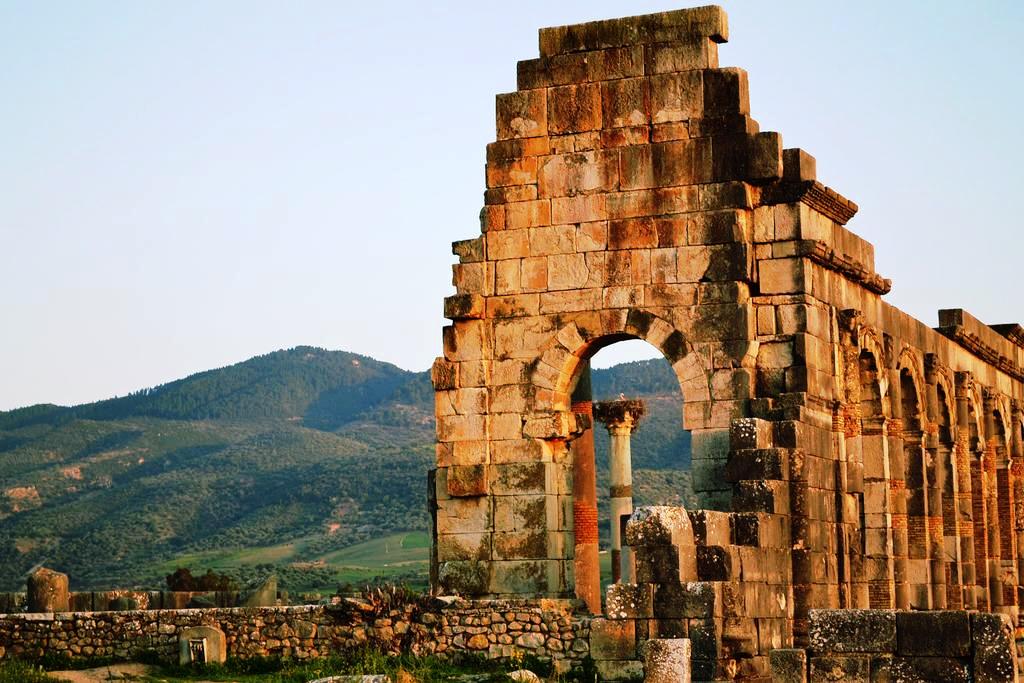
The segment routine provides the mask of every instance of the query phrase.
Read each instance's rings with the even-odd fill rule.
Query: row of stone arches
[[[846,370],[857,378],[846,383],[848,391],[844,435],[848,464],[864,478],[847,488],[860,517],[860,544],[847,542],[848,552],[859,547],[863,559],[851,558],[840,592],[842,606],[921,609],[974,608],[1015,612],[1021,563],[1019,531],[1021,519],[1014,503],[1022,498],[1019,466],[1015,466],[1024,426],[1018,406],[996,392],[979,386],[968,373],[954,373],[930,355],[923,357],[911,347],[903,347],[892,362],[876,332],[861,329],[852,341],[856,362]],[[850,519],[839,535],[858,536]]]

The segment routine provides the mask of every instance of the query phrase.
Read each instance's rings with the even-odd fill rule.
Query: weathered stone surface
[[[686,639],[658,639],[647,640],[643,645],[644,679],[645,683],[689,683],[691,679],[691,654],[690,641]]]
[[[809,635],[811,651],[818,652],[852,653],[863,652],[894,652],[897,648],[896,612],[883,610],[810,610],[809,615]]]
[[[808,663],[806,650],[777,648],[770,651],[770,659],[771,675],[773,683],[808,683]]]
[[[654,617],[653,601],[654,595],[654,586],[649,583],[632,584],[626,583],[619,583],[608,586],[607,591],[606,604],[604,612],[611,619],[650,619]]]
[[[595,664],[599,676],[599,680],[606,681],[638,681],[643,680],[643,666],[641,662],[632,658],[631,660],[597,660]]]
[[[969,655],[971,646],[970,619],[968,613],[957,611],[939,611],[935,612],[897,612],[897,622],[898,654],[908,656],[964,657]]]
[[[590,656],[596,660],[628,660],[636,658],[636,647],[635,624],[633,620],[616,620],[597,618],[590,623]]]
[[[812,656],[810,660],[810,681],[841,681],[845,683],[870,683],[871,677],[870,657],[866,655],[829,655],[825,656]]]
[[[1007,615],[1000,614],[972,613],[970,617],[971,621],[971,633],[974,647],[973,666],[974,680],[980,683],[986,683],[998,681],[1018,681],[1012,623]]]
[[[29,576],[27,582],[27,608],[29,612],[66,612],[69,608],[69,584],[67,575],[44,567],[38,569]]]
[[[969,664],[963,660],[950,657],[939,657],[923,656],[905,657],[897,656],[891,661],[888,671],[889,680],[900,681],[939,681],[943,683],[966,683],[972,680]],[[872,671],[872,681],[881,678]]]
[[[635,509],[626,527],[625,543],[630,546],[669,545],[688,547],[694,546],[692,526],[685,509],[679,507],[657,506],[647,506]]]

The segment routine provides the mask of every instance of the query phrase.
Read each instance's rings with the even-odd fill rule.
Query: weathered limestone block
[[[746,480],[788,480],[790,449],[772,448],[761,449],[744,449],[731,451],[726,465],[725,472],[726,481],[735,482]]]
[[[644,677],[645,683],[689,683],[691,679],[691,645],[689,639],[659,639],[647,640],[643,645]]]
[[[491,501],[484,497],[471,497],[467,498],[453,498],[437,501],[437,509],[436,524],[438,533],[466,533],[487,531],[492,528],[493,521]]]
[[[872,680],[917,681],[939,681],[943,683],[967,683],[972,680],[968,663],[964,660],[951,657],[919,656],[906,657],[895,656],[888,663],[888,679],[884,679],[881,675],[881,666],[876,666],[876,662],[872,661]]]
[[[68,575],[45,568],[40,568],[29,576],[27,582],[27,608],[29,612],[68,612],[70,599]]]
[[[1011,620],[1007,615],[994,613],[971,613],[971,635],[974,647],[974,680],[980,683],[994,683],[998,681],[1018,681],[1017,675],[1014,638]]]
[[[491,579],[492,563],[475,560],[453,560],[441,562],[438,569],[438,579],[441,589],[446,593],[452,593],[468,595],[480,595],[486,593],[489,587]]]
[[[443,358],[437,358],[434,363],[431,369],[431,378],[433,386],[436,391],[449,390],[455,389],[457,385],[457,375],[458,363],[449,362]]]
[[[632,584],[628,583],[611,584],[607,589],[605,613],[610,619],[652,619],[654,615],[653,603],[654,593],[654,586],[649,583]]]
[[[438,534],[436,551],[439,560],[445,561],[452,560],[488,560],[491,556],[491,540],[492,536],[490,532],[474,532],[470,533],[450,534]]]
[[[644,672],[642,662],[634,659],[628,660],[597,660],[595,664],[600,681],[636,681],[643,680]]]
[[[925,612],[897,612],[897,635],[898,643],[897,654],[906,656],[955,657],[965,657],[970,654],[971,642],[971,634],[969,614],[963,611],[929,611]]]
[[[667,506],[646,506],[635,509],[627,524],[625,541],[627,545],[634,546],[661,545],[673,545],[683,547],[695,546],[692,525],[689,516],[684,508]]]
[[[452,497],[466,497],[486,495],[488,489],[487,485],[488,479],[488,466],[484,464],[475,464],[473,465],[453,465],[447,468],[446,486],[448,495]]]
[[[770,651],[770,660],[771,678],[774,683],[807,683],[808,668],[807,651],[802,649],[791,649],[777,648]]]
[[[484,317],[485,311],[484,297],[479,294],[463,293],[444,298],[444,316],[452,320],[480,319]]]
[[[868,683],[872,680],[871,675],[871,658],[867,655],[842,655],[831,654],[819,656],[812,656],[810,660],[810,681],[842,681],[852,683]]]
[[[810,648],[813,652],[834,653],[882,652],[895,652],[897,647],[896,611],[851,609],[849,610],[809,610],[809,634]]]
[[[196,663],[225,663],[227,652],[224,632],[219,628],[211,626],[196,626],[182,629],[178,634],[179,652],[179,664],[184,666]],[[200,660],[199,656],[206,657]]]
[[[490,593],[500,595],[514,595],[539,596],[548,593],[560,594],[566,591],[566,566],[571,566],[571,561],[544,559],[526,559],[522,560],[495,560],[490,563],[491,576],[489,580]]]
[[[719,546],[697,546],[696,551],[697,569],[698,579],[702,581],[733,581],[733,569],[732,556],[727,548]]]
[[[712,619],[723,615],[723,605],[721,584],[691,581],[683,584],[664,584],[655,587],[654,602],[654,614],[659,619]]]
[[[633,620],[615,620],[596,618],[590,623],[590,656],[596,660],[629,660],[636,658],[636,645],[635,624]]]
[[[547,134],[547,102],[545,89],[534,89],[498,95],[496,99],[497,125],[497,136],[500,141],[512,138],[525,138],[543,136]]]

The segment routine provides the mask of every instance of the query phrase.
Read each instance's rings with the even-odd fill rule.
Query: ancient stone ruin
[[[882,301],[892,282],[875,271],[873,246],[846,228],[858,206],[816,179],[814,158],[800,149],[784,149],[780,133],[761,131],[751,115],[745,71],[719,67],[717,46],[729,37],[725,12],[716,6],[540,30],[540,57],[518,63],[518,91],[496,96],[497,140],[488,146],[481,236],[453,244],[455,295],[445,299],[444,355],[435,362],[437,465],[430,485],[434,532],[431,580],[439,590],[477,598],[580,599],[593,614],[589,651],[607,677],[638,675],[647,656],[650,680],[675,680],[663,671],[684,661],[701,680],[890,680],[1016,680],[1012,649],[1024,575],[1024,329],[1014,324],[986,326],[963,310],[942,310],[934,329]],[[602,347],[627,339],[646,339],[672,364],[685,404],[681,427],[691,431],[694,482],[704,509],[637,509],[625,525],[621,549],[636,568],[600,596],[588,359]],[[935,650],[935,633],[948,633],[950,649]]]

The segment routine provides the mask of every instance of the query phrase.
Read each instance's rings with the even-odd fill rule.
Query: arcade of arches
[[[761,131],[750,115],[746,72],[718,66],[717,46],[728,38],[724,11],[713,7],[541,30],[539,58],[519,62],[517,91],[496,96],[497,140],[487,146],[486,188],[480,236],[455,243],[454,294],[445,300],[444,353],[433,366],[437,421],[437,468],[432,474],[434,532],[432,580],[439,589],[479,597],[573,598],[578,595],[600,610],[580,581],[578,546],[588,543],[574,475],[574,442],[592,426],[588,416],[573,409],[572,391],[578,368],[601,346],[626,338],[642,338],[662,351],[678,378],[685,405],[680,424],[692,433],[693,479],[702,510],[689,510],[672,535],[676,555],[651,551],[657,544],[627,530],[623,543],[637,550],[637,583],[659,584],[667,563],[676,581],[706,582],[717,594],[717,618],[741,617],[751,657],[807,640],[808,612],[816,608],[974,609],[1018,616],[1024,575],[1024,331],[1017,325],[985,325],[962,310],[940,310],[938,328],[929,327],[883,301],[892,284],[874,271],[874,247],[845,227],[858,207],[816,180],[814,158],[800,149],[784,149],[779,133]]]

